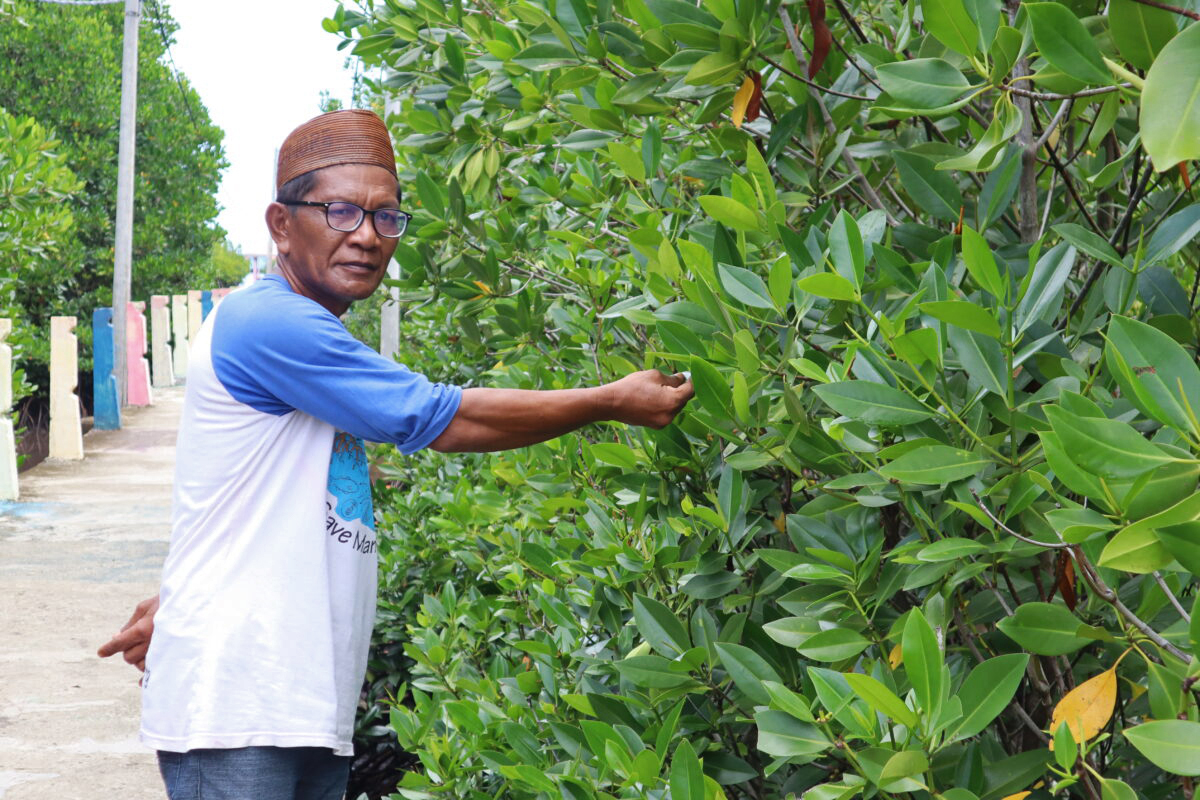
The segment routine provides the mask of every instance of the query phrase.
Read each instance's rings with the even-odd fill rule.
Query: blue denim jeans
[[[337,756],[328,748],[300,747],[290,748],[268,747],[248,747],[233,749],[199,749],[181,753],[158,751],[158,762],[169,800],[342,800],[347,786],[351,757]]]

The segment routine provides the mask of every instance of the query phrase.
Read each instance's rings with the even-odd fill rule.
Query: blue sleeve
[[[266,414],[281,415],[297,409],[365,440],[394,443],[406,454],[426,447],[443,432],[459,408],[462,391],[457,387],[438,384],[375,352],[354,338],[334,315],[312,301],[284,289],[257,293],[248,290],[229,295],[218,311],[212,335],[212,362],[217,378],[234,399]],[[255,294],[270,296],[268,303],[252,302]]]

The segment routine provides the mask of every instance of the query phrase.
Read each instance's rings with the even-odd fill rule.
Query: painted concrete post
[[[113,313],[111,308],[105,307],[96,309],[93,314],[93,381],[94,385],[93,402],[94,428],[101,430],[115,430],[121,428],[120,413],[120,403],[117,380],[114,374],[115,358],[112,321]]]
[[[187,334],[188,330],[187,295],[172,295],[172,326],[174,346],[173,359],[174,376],[177,380],[186,380],[189,345]]]
[[[175,383],[170,344],[171,339],[169,297],[161,295],[151,296],[151,323],[153,386],[159,388],[171,386]]]
[[[12,348],[5,342],[12,329],[12,319],[0,318],[0,500],[14,501],[19,499],[19,493],[15,439],[12,421],[10,417],[12,409]]]
[[[83,452],[81,418],[78,398],[76,394],[78,379],[78,343],[74,331],[77,321],[75,317],[51,317],[51,349],[49,457],[63,459],[83,459]]]
[[[187,295],[188,323],[188,341],[190,346],[201,326],[203,320],[203,316],[201,298],[201,292],[198,290],[188,290]]]
[[[213,294],[213,290],[201,290],[201,303],[202,321],[207,318],[214,305]]]
[[[128,380],[126,396],[128,406],[147,406],[153,403],[150,375],[150,364],[146,357],[147,347],[147,327],[144,312],[146,304],[143,300],[128,303],[126,318],[126,360]]]

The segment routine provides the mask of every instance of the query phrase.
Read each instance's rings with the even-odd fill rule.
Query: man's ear
[[[268,205],[265,214],[265,218],[270,234],[276,245],[277,251],[282,254],[288,254],[290,250],[290,224],[292,220],[292,216],[287,207],[277,202],[273,202]]]

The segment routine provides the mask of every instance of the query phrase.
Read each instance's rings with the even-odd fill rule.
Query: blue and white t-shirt
[[[461,389],[432,383],[356,341],[332,313],[292,290],[281,276],[272,275],[252,286],[232,293],[210,314],[191,345],[185,402],[177,445],[172,535],[143,685],[142,740],[153,749],[173,751],[254,746],[315,746],[350,756],[353,727],[375,613],[377,542],[363,439],[394,443],[407,454],[427,446],[442,433],[458,409]]]

